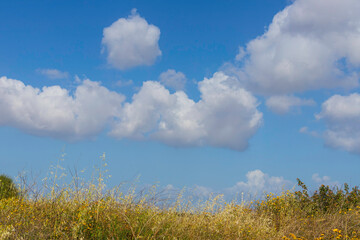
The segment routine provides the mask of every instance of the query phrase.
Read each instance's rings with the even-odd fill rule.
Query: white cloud
[[[160,36],[160,31],[158,27],[148,23],[145,19],[139,16],[135,9],[133,9],[131,15],[127,18],[121,18],[108,27],[104,28],[102,43],[107,52],[107,59],[109,64],[116,68],[123,70],[142,65],[152,65],[155,61],[157,57],[161,55],[161,52],[159,48],[158,43]]]
[[[171,184],[167,184],[169,185],[165,186],[163,190],[166,191],[173,191],[178,190]]]
[[[157,140],[173,146],[199,146],[208,145],[218,147],[223,147],[241,151],[247,149],[249,137],[253,136],[262,123],[262,114],[257,109],[258,103],[255,97],[247,91],[234,85],[233,79],[221,72],[216,72],[212,78],[208,79],[206,78],[199,83],[199,89],[201,93],[201,100],[197,102],[192,101],[184,92],[179,91],[172,94],[159,83],[152,81],[145,82],[139,92],[134,95],[131,103],[126,103],[123,108],[120,119],[114,127],[110,134],[115,137],[120,138],[129,138],[141,140]]]
[[[162,84],[167,87],[171,88],[175,90],[183,90],[185,86],[187,80],[185,75],[181,72],[176,72],[176,71],[172,69],[168,69],[167,71],[160,74],[159,79]]]
[[[114,116],[118,115],[124,97],[101,86],[99,83],[88,80],[84,80],[76,89],[74,96],[71,96],[67,90],[59,86],[43,87],[41,90],[25,84],[20,81],[11,79],[4,77],[0,77],[0,126],[8,126],[15,127],[23,131],[34,135],[51,137],[72,140],[93,137],[100,133],[111,120]]]
[[[310,131],[308,127],[307,126],[303,126],[305,127],[301,127],[299,130],[299,133],[306,134],[310,135],[314,137],[319,137],[320,135],[318,132],[314,131]]]
[[[334,148],[339,148],[347,151],[356,153],[360,154],[360,96],[357,92],[348,96],[335,95],[331,97],[322,104],[322,109],[320,113],[315,117],[324,121],[327,127],[324,136],[327,145]]]
[[[190,189],[190,193],[191,195],[201,199],[206,199],[210,198],[212,194],[214,194],[213,190],[211,188],[203,186],[195,185],[194,187]]]
[[[331,181],[331,178],[329,176],[325,176],[321,177],[318,173],[316,173],[312,175],[312,179],[316,184],[320,185],[324,185],[328,186],[335,187],[335,186],[340,187],[340,185],[338,181]]]
[[[133,80],[129,79],[131,80],[120,80],[115,83],[116,86],[119,87],[125,87],[130,86],[134,84]]]
[[[289,188],[293,187],[293,182],[286,180],[282,177],[270,176],[268,174],[264,173],[260,170],[252,170],[254,171],[249,171],[246,175],[247,180],[236,183],[233,187],[226,189],[227,194],[234,194],[243,193],[247,195],[250,194],[250,197],[261,197],[265,193],[280,193],[284,190],[288,190]]]
[[[199,85],[201,100],[195,103],[182,90],[172,94],[162,85],[158,82],[152,81],[145,82],[138,93],[133,96],[132,102],[124,103],[124,96],[115,92],[110,91],[99,83],[84,79],[76,89],[73,95],[59,86],[44,87],[40,89],[27,85],[20,81],[4,77],[0,77],[0,126],[11,126],[31,134],[71,140],[76,140],[95,136],[107,127],[111,135],[118,138],[128,138],[142,140],[152,140],[159,141],[172,146],[211,146],[228,148],[241,151],[247,148],[249,139],[254,135],[262,123],[262,114],[257,109],[258,103],[256,98],[250,93],[243,89],[236,86],[231,78],[219,71],[210,79],[205,78]]]
[[[262,94],[286,94],[316,89],[341,87],[346,88],[358,87],[359,75],[356,68],[360,67],[360,1],[356,0],[297,0],[276,15],[265,33],[248,43],[245,51],[240,51],[237,59],[243,59],[241,68],[236,69],[232,68],[228,70],[236,73],[247,88]]]
[[[281,95],[277,95],[279,96],[273,96],[267,99],[266,102],[266,106],[272,111],[278,114],[284,114],[290,111],[291,108],[297,106],[311,106],[316,105],[314,101],[310,99],[303,99],[293,96]]]
[[[243,60],[246,55],[246,52],[244,48],[243,47],[239,47],[239,51],[235,58],[236,61],[240,61]]]
[[[67,72],[63,72],[59,70],[55,69],[37,69],[36,71],[41,74],[47,77],[47,78],[54,79],[65,79],[69,77],[69,74]]]
[[[74,82],[77,84],[81,84],[83,80],[87,79],[87,77],[85,75],[80,77],[77,75],[75,75],[74,78]]]
[[[196,185],[196,183],[193,187],[180,189],[172,185],[168,185],[163,188],[163,192],[169,195],[176,196],[182,192],[184,197],[190,197],[194,199],[207,200],[211,198],[216,196],[223,195],[223,199],[230,201],[236,200],[239,201],[245,200],[245,201],[263,198],[265,194],[270,193],[279,194],[284,191],[294,189],[295,183],[285,179],[283,177],[271,176],[265,173],[260,170],[255,170],[247,172],[246,177],[246,181],[237,182],[234,186],[217,190],[211,188],[206,186]],[[320,182],[330,183],[332,187],[336,182],[331,182],[329,177],[326,176],[322,178]],[[313,178],[315,182],[314,177],[319,176],[314,173]]]
[[[185,197],[190,197],[201,200],[206,200],[219,195],[223,195],[224,199],[230,201],[236,200],[241,202],[242,200],[249,201],[264,198],[266,194],[272,193],[275,194],[280,194],[285,191],[289,190],[291,191],[297,188],[297,184],[280,176],[271,176],[258,169],[246,172],[246,181],[240,181],[231,187],[222,189],[216,191],[209,187],[196,185],[190,188],[183,189],[177,188],[172,185],[168,185],[163,188],[163,192],[176,197],[182,191]],[[332,187],[341,187],[340,183],[337,181],[332,181],[329,176],[321,176],[317,173],[312,174],[312,180],[315,184],[311,188],[315,190],[322,184]]]

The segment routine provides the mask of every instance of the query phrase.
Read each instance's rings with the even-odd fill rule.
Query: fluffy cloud
[[[255,97],[250,93],[242,88],[237,87],[233,79],[221,72],[216,72],[212,78],[208,79],[206,78],[199,83],[199,89],[201,93],[201,100],[197,102],[192,101],[183,91],[178,91],[172,94],[158,82],[150,81],[145,82],[139,92],[133,96],[132,102],[126,103],[123,108],[121,116],[118,122],[114,127],[110,134],[115,137],[120,138],[129,138],[143,140],[150,139],[160,141],[175,146],[197,146],[208,145],[218,147],[223,147],[241,151],[247,148],[249,138],[253,136],[262,123],[262,114],[257,109],[258,103]]]
[[[94,136],[103,130],[113,117],[119,114],[119,109],[124,97],[101,86],[99,83],[88,80],[84,80],[82,84],[77,87],[73,97],[67,90],[59,86],[43,87],[41,90],[27,85],[20,81],[11,79],[4,77],[0,77],[0,126],[9,126],[14,127],[31,134],[71,140],[75,140]]]
[[[331,181],[331,178],[329,176],[325,176],[321,177],[318,173],[316,173],[312,175],[312,179],[316,184],[321,185],[325,185],[334,187],[335,186],[340,187],[340,186],[339,182],[335,181]]]
[[[177,188],[172,185],[168,185],[163,188],[163,192],[170,196],[170,195],[175,199],[181,191],[185,197],[189,197],[201,200],[206,200],[214,196],[223,195],[224,199],[230,201],[236,199],[239,201],[243,200],[248,201],[264,198],[266,194],[272,193],[276,194],[280,194],[284,191],[290,190],[291,191],[297,188],[300,189],[295,183],[280,176],[271,176],[258,169],[246,173],[246,181],[237,182],[234,186],[216,191],[209,187],[196,185],[183,191],[184,189]],[[322,184],[332,187],[341,187],[338,181],[332,181],[329,176],[321,176],[317,173],[312,174],[312,184],[308,185],[311,189],[315,190]]]
[[[195,185],[192,187],[184,189],[177,188],[172,185],[168,185],[162,189],[166,196],[167,195],[176,198],[181,191],[185,197],[191,197],[192,199],[203,200],[207,200],[211,198],[219,195],[223,195],[224,199],[232,202],[235,198],[239,201],[245,200],[245,201],[263,198],[265,194],[270,193],[279,194],[283,191],[289,190],[295,187],[295,183],[285,179],[283,177],[271,176],[265,173],[260,170],[255,170],[247,172],[246,177],[247,180],[236,183],[234,186],[227,188],[221,189],[216,191],[210,187]],[[333,186],[335,182],[330,181],[330,178],[326,176],[320,178],[318,174],[314,174],[313,179],[316,183],[320,183],[329,184]]]
[[[183,90],[185,86],[187,80],[185,75],[181,72],[176,72],[175,70],[171,69],[170,69],[165,72],[161,73],[159,77],[160,82],[165,86],[176,90]]]
[[[4,77],[0,77],[0,126],[12,126],[31,134],[73,140],[96,136],[108,126],[111,135],[117,138],[128,138],[140,140],[156,140],[172,146],[199,146],[206,145],[229,148],[241,151],[247,148],[249,138],[253,136],[262,123],[262,114],[257,109],[258,103],[255,97],[245,90],[236,86],[230,77],[218,71],[211,79],[205,78],[199,85],[201,100],[197,102],[192,101],[183,91],[178,91],[172,94],[162,85],[158,82],[152,81],[145,82],[138,93],[134,95],[131,102],[124,103],[124,96],[115,92],[110,91],[99,83],[84,79],[76,89],[73,95],[59,86],[44,87],[40,90],[31,86],[26,86],[23,82]]]
[[[266,106],[272,111],[278,114],[284,114],[290,111],[291,108],[297,106],[310,106],[315,105],[314,101],[310,99],[302,99],[294,96],[280,95],[278,96],[273,96],[267,99],[266,102]]]
[[[105,28],[103,31],[103,36],[102,43],[107,52],[107,59],[109,64],[116,68],[123,70],[142,65],[152,65],[157,57],[161,55],[161,52],[159,48],[158,43],[160,36],[160,32],[159,28],[151,24],[137,14],[136,9],[133,9],[131,15],[127,18],[120,18],[110,26]]]
[[[271,192],[274,193],[281,193],[281,191],[286,190],[293,187],[293,182],[286,180],[282,177],[270,176],[268,174],[264,173],[260,170],[253,170],[255,171],[250,171],[246,174],[247,182],[242,181],[235,184],[233,187],[226,189],[227,194],[234,194],[239,193],[250,194],[250,197],[261,197],[262,194]]]
[[[63,79],[68,78],[69,74],[67,72],[63,72],[59,70],[55,69],[37,69],[36,71],[41,74],[47,77],[47,78],[54,79]]]
[[[322,109],[320,113],[315,117],[324,121],[327,127],[324,136],[327,145],[334,148],[338,148],[343,149],[350,152],[359,153],[360,155],[360,96],[357,92],[348,96],[335,95],[331,97],[326,101],[322,105]]]
[[[333,88],[337,87],[350,88],[358,86],[359,76],[355,69],[360,66],[360,9],[360,1],[356,0],[297,0],[276,15],[265,33],[247,44],[245,50],[240,49],[237,60],[241,60],[241,67],[235,70],[231,69],[248,88],[262,94],[285,94],[323,88]]]

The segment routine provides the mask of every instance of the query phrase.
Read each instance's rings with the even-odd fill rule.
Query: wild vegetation
[[[15,197],[17,197],[19,196],[19,192],[16,186],[11,178],[5,175],[0,175],[0,199]]]
[[[41,187],[21,180],[17,189],[8,177],[0,177],[0,239],[184,239],[338,239],[360,239],[360,190],[356,187],[350,189],[346,183],[341,189],[322,185],[314,193],[309,193],[306,185],[298,179],[299,191],[288,191],[278,195],[269,194],[262,200],[244,203],[230,202],[225,202],[220,195],[203,202],[193,202],[185,199],[180,195],[172,202],[162,202],[163,197],[156,191],[155,187],[142,194],[131,187],[129,192],[124,193],[117,188],[105,191],[105,172],[98,167],[97,176],[87,182],[81,180],[77,175],[73,174],[71,183],[59,185],[61,168],[57,167],[52,176],[43,181]]]

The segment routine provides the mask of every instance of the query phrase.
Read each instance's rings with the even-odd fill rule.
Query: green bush
[[[302,188],[302,191],[296,191],[295,195],[298,202],[304,210],[305,209],[310,210],[310,214],[323,213],[331,213],[339,211],[344,211],[346,212],[350,209],[352,209],[360,205],[360,192],[359,187],[355,186],[349,192],[349,187],[347,183],[345,183],[343,189],[340,189],[337,187],[330,188],[329,186],[322,185],[311,195],[309,195],[308,190],[305,184],[298,179],[298,186]]]
[[[18,197],[19,196],[19,192],[11,178],[5,175],[0,175],[0,200],[3,199],[14,197]]]

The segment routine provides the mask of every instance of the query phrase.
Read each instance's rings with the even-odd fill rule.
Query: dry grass
[[[104,171],[98,169],[97,177],[88,183],[83,182],[79,183],[79,178],[73,176],[73,181],[69,184],[60,186],[56,183],[59,179],[59,172],[55,171],[53,177],[48,179],[40,189],[35,192],[35,184],[22,184],[22,196],[0,199],[0,240],[5,239],[179,239],[354,239],[360,239],[360,209],[359,204],[360,198],[355,191],[341,190],[333,191],[325,186],[309,197],[306,188],[297,192],[286,192],[278,196],[269,194],[266,199],[245,204],[228,203],[223,200],[222,196],[218,196],[200,204],[188,201],[180,196],[176,201],[166,206],[159,204],[159,198],[154,187],[140,197],[134,189],[123,195],[119,189],[104,190]]]

